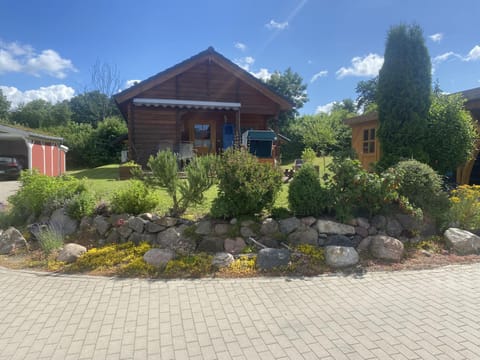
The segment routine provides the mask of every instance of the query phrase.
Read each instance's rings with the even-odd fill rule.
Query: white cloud
[[[22,66],[21,65],[12,55],[12,54],[7,51],[3,49],[0,49],[0,74],[2,73],[13,72],[17,72],[21,71]]]
[[[432,61],[435,63],[440,63],[448,60],[449,58],[454,57],[458,57],[459,55],[455,53],[450,51],[443,54],[439,55],[435,57],[434,57]]]
[[[124,89],[126,89],[132,86],[137,84],[137,83],[141,82],[141,80],[137,80],[133,79],[135,80],[128,80],[125,82],[125,86]]]
[[[252,75],[256,77],[265,81],[266,80],[270,79],[270,78],[272,74],[269,70],[265,68],[261,68],[258,72],[250,72]]]
[[[248,48],[247,47],[244,43],[238,42],[237,42],[234,44],[235,48],[236,48],[242,51],[244,51]]]
[[[475,45],[470,51],[467,56],[462,59],[465,61],[473,61],[480,60],[480,45]]]
[[[56,85],[52,85],[47,87],[41,87],[38,89],[22,91],[14,87],[4,86],[0,86],[0,88],[7,99],[7,100],[11,102],[12,109],[16,108],[21,104],[25,104],[34,100],[42,99],[53,104],[66,100],[70,100],[75,94],[75,90],[72,88],[63,84]]]
[[[250,71],[250,67],[255,61],[255,59],[254,58],[250,56],[246,56],[246,57],[235,59],[235,63],[242,68],[247,71]]]
[[[71,60],[62,58],[55,50],[47,49],[38,54],[30,45],[21,44],[16,42],[8,43],[0,40],[0,73],[17,72],[22,72],[37,76],[44,74],[59,78],[65,78],[69,71],[77,72]]]
[[[440,42],[443,38],[443,33],[436,33],[434,34],[429,36],[430,39],[434,42]]]
[[[384,61],[383,57],[377,54],[371,53],[364,57],[355,57],[351,60],[352,66],[348,68],[342,67],[336,72],[337,78],[341,79],[347,76],[364,76],[369,77],[378,75],[378,73],[382,66]]]
[[[327,114],[331,113],[333,106],[337,103],[335,101],[328,103],[324,105],[322,105],[317,107],[315,112],[316,114],[321,113],[327,113]]]
[[[287,28],[289,24],[288,21],[283,22],[279,23],[272,19],[266,25],[265,23],[265,27],[271,30],[283,30]]]
[[[313,75],[310,81],[310,83],[311,83],[315,82],[318,78],[327,76],[328,75],[328,71],[327,70],[323,70]]]

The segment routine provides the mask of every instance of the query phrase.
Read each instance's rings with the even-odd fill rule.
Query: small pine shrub
[[[127,188],[118,191],[112,196],[111,206],[113,213],[126,213],[136,215],[154,210],[158,203],[158,197],[142,182],[138,180],[130,180]]]
[[[326,212],[329,204],[328,193],[321,185],[317,172],[313,166],[309,164],[305,164],[295,175],[289,186],[288,199],[290,208],[296,216],[318,216]]]
[[[259,213],[265,209],[271,209],[276,198],[281,188],[281,181],[282,175],[280,171],[269,164],[261,163],[253,155],[242,149],[238,150],[231,148],[225,152],[217,163],[216,171],[218,179],[218,195],[212,204],[211,215],[216,218],[227,218],[245,215],[254,215]]]

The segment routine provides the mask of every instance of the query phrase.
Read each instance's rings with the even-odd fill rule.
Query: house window
[[[205,147],[209,148],[211,144],[211,129],[209,124],[195,124],[194,127],[194,146],[197,147]]]
[[[370,154],[375,153],[375,128],[370,128],[372,129],[364,129],[363,132],[363,153],[366,154]]]

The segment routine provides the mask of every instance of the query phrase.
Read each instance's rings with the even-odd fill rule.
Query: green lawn
[[[68,174],[80,179],[84,179],[86,181],[88,188],[96,194],[98,198],[106,201],[110,200],[115,192],[121,189],[125,189],[129,185],[129,181],[123,180],[118,180],[119,174],[118,164],[112,164],[90,169],[84,169],[69,171]],[[186,216],[190,218],[197,218],[208,213],[212,203],[216,196],[218,187],[214,186],[205,193],[205,201],[201,204],[192,207],[187,210]],[[172,205],[171,200],[164,189],[158,189],[157,192],[160,200],[156,211],[160,213],[165,213]],[[279,208],[288,208],[288,184],[283,184],[280,193],[276,200],[274,207]],[[332,161],[332,157],[325,157],[323,158],[317,158],[313,164],[320,166],[320,175],[324,174],[326,166]],[[294,162],[281,166],[282,170],[292,168]]]

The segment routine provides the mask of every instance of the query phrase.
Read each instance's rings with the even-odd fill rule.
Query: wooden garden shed
[[[163,149],[170,149],[183,158],[210,153],[217,153],[241,141],[241,134],[248,130],[268,130],[270,121],[276,122],[281,111],[289,110],[293,107],[289,100],[278,94],[261,81],[210,47],[194,56],[129,88],[114,96],[115,101],[128,124],[128,136],[129,158],[142,165],[146,164],[149,156]]]
[[[375,111],[371,113],[346,119],[343,122],[352,128],[352,147],[358,156],[358,158],[364,168],[370,170],[372,165],[380,159],[381,155],[381,145],[377,137],[378,124],[378,115]],[[480,155],[479,157],[480,141],[477,148],[473,155],[473,159],[457,169],[456,180],[457,184],[480,184]],[[466,99],[465,108],[470,111],[473,119],[477,122],[477,126],[480,131],[480,87],[459,92]]]

